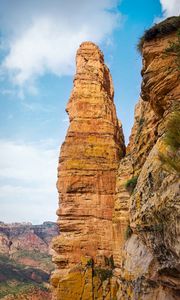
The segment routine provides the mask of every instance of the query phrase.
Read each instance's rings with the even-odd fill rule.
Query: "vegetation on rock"
[[[143,45],[145,41],[150,41],[156,38],[160,38],[178,30],[180,27],[180,16],[176,16],[168,18],[167,19],[157,24],[156,24],[151,28],[145,31],[144,35],[140,38],[138,43],[137,48],[140,53],[142,53],[142,51]]]
[[[133,299],[178,299],[174,295],[179,287],[179,279],[172,274],[172,270],[178,270],[179,264],[178,223],[179,217],[178,202],[179,186],[177,173],[164,170],[158,158],[158,154],[161,150],[165,160],[176,169],[178,165],[179,137],[180,116],[173,104],[179,105],[179,95],[178,72],[168,74],[167,70],[174,67],[173,59],[175,55],[168,56],[163,53],[168,44],[168,40],[172,42],[170,52],[178,49],[175,35],[180,23],[179,17],[174,17],[162,22],[146,32],[142,42],[156,38],[150,43],[145,43],[144,47],[142,97],[135,113],[135,124],[131,136],[126,155],[120,162],[116,179],[113,172],[109,176],[109,172],[108,155],[114,159],[114,154],[102,148],[109,143],[114,146],[109,140],[106,145],[102,137],[100,144],[95,132],[96,126],[99,133],[103,127],[103,134],[115,131],[107,131],[103,123],[98,127],[91,123],[96,111],[93,106],[91,110],[91,102],[100,105],[97,99],[104,99],[101,94],[97,97],[99,89],[95,90],[95,94],[90,94],[92,81],[94,82],[94,73],[99,74],[99,70],[95,70],[92,78],[90,70],[100,65],[102,70],[104,66],[100,63],[94,64],[94,52],[92,61],[87,57],[84,69],[84,57],[92,53],[87,43],[82,55],[77,56],[79,71],[76,82],[76,91],[68,106],[69,115],[75,118],[80,114],[82,120],[86,111],[81,103],[76,102],[77,110],[72,104],[79,94],[82,100],[81,81],[77,82],[80,77],[83,81],[83,91],[90,104],[88,114],[88,127],[85,118],[84,122],[86,130],[78,140],[79,130],[83,124],[78,126],[71,121],[72,131],[77,128],[76,141],[67,135],[67,141],[63,144],[60,161],[63,169],[62,178],[58,185],[61,198],[61,210],[57,211],[60,218],[61,236],[57,238],[53,246],[56,253],[55,260],[59,270],[53,274],[52,279],[55,295],[58,295],[58,299]],[[68,256],[68,263],[63,265],[71,270],[65,277],[61,271],[64,267],[58,260],[67,261]],[[100,166],[105,163],[105,169],[98,169],[98,173],[94,173],[94,166]],[[82,146],[87,135],[86,145],[88,146],[85,152]],[[84,82],[82,75],[86,74],[88,82]],[[168,114],[170,117],[165,128],[165,122]],[[114,196],[112,203],[109,197],[109,193]],[[84,257],[79,264],[78,256]],[[99,78],[104,78],[101,70]],[[116,186],[110,184],[116,180]],[[167,270],[160,274],[159,270]],[[74,152],[74,145],[78,146]],[[97,223],[94,216],[98,216]],[[83,157],[82,162],[77,160]],[[96,52],[97,58],[100,52]],[[69,155],[70,159],[65,162]],[[162,135],[165,129],[164,138]],[[90,258],[94,257],[94,262]],[[93,160],[95,156],[95,164]]]
[[[133,232],[130,226],[130,224],[128,224],[126,228],[125,235],[125,239],[128,240],[131,236]]]
[[[136,186],[138,178],[138,176],[135,176],[133,177],[126,182],[125,185],[126,190],[127,190],[131,195],[134,190]]]
[[[100,268],[96,267],[94,270],[94,275],[99,277],[100,278],[102,282],[112,277],[112,270],[110,269]]]

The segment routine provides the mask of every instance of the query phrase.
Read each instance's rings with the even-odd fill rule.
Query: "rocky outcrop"
[[[178,146],[174,154],[171,145],[167,145],[166,138],[166,133],[168,129],[168,124],[167,120],[175,113],[171,112],[180,110],[180,87],[179,83],[180,75],[178,67],[177,54],[168,49],[178,43],[177,30],[173,30],[169,29],[169,20],[159,24],[163,34],[159,34],[160,30],[155,27],[145,34],[150,38],[144,40],[142,49],[143,61],[143,67],[142,74],[143,78],[141,98],[136,106],[135,115],[135,120],[127,150],[127,156],[124,160],[130,159],[133,171],[133,175],[129,175],[129,179],[136,177],[137,182],[132,193],[128,199],[124,196],[124,192],[117,193],[116,202],[120,203],[124,202],[129,203],[129,222],[125,231],[127,230],[126,241],[122,246],[121,266],[119,270],[119,260],[115,261],[115,266],[119,272],[116,278],[118,283],[117,299],[140,299],[144,300],[179,299],[180,274],[179,263],[179,217],[180,213],[179,206],[180,202],[179,175],[176,167],[171,161],[176,154],[177,157]],[[164,153],[169,155],[169,162],[162,159]],[[124,176],[120,174],[117,183],[122,181]],[[153,36],[153,32],[158,32],[158,36]],[[122,169],[121,162],[119,169]],[[174,135],[174,139],[179,138]]]
[[[57,186],[59,193],[59,208],[57,212],[59,217],[58,222],[61,234],[53,242],[54,255],[53,260],[58,267],[52,276],[52,283],[54,287],[54,299],[81,299],[94,299],[94,293],[100,293],[101,282],[97,274],[92,280],[92,272],[99,274],[101,268],[105,268],[104,272],[108,273],[108,268],[113,252],[112,238],[113,233],[112,228],[112,216],[113,212],[117,170],[120,158],[124,155],[125,150],[123,134],[118,122],[113,101],[114,91],[111,76],[108,69],[104,63],[103,55],[97,46],[89,42],[85,42],[80,47],[77,53],[76,60],[76,74],[74,80],[74,86],[67,106],[67,110],[70,121],[70,125],[64,142],[61,148],[58,171],[58,179]],[[97,281],[100,289],[95,292],[93,280]],[[104,294],[111,292],[108,287],[104,287]],[[90,282],[87,278],[91,278]]]
[[[83,43],[77,53],[77,71],[74,82],[74,87],[67,108],[70,120],[70,125],[65,141],[61,149],[58,173],[58,189],[60,197],[58,213],[61,235],[54,239],[53,245],[54,253],[54,258],[57,268],[52,277],[53,293],[55,300],[62,299],[87,300],[91,299],[128,300],[176,300],[180,298],[179,239],[180,191],[179,181],[180,159],[180,143],[179,139],[180,121],[180,60],[180,40],[177,34],[180,24],[180,17],[172,17],[146,31],[139,45],[143,56],[142,83],[141,96],[135,109],[135,119],[125,157],[125,150],[122,130],[118,123],[113,102],[113,92],[112,81],[108,70],[104,63],[102,54],[96,45],[89,43]]]

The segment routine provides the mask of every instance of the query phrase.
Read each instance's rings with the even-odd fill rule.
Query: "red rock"
[[[53,246],[55,252],[53,260],[57,265],[58,269],[52,278],[52,282],[58,283],[58,278],[61,279],[72,267],[80,262],[82,256],[92,257],[97,265],[102,265],[104,261],[104,257],[110,257],[112,253],[112,217],[114,202],[116,179],[116,174],[120,158],[124,155],[125,150],[123,134],[118,122],[115,108],[113,100],[114,91],[111,76],[108,69],[104,63],[103,55],[97,46],[90,42],[86,42],[81,45],[77,53],[76,62],[77,71],[74,80],[74,86],[67,107],[67,111],[69,115],[70,125],[64,142],[61,148],[58,171],[58,179],[57,186],[59,194],[59,208],[57,212],[59,217],[58,221],[60,228],[61,235],[54,239]]]

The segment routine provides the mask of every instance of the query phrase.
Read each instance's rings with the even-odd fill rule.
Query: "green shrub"
[[[135,176],[133,177],[126,182],[125,185],[126,190],[127,190],[131,195],[134,190],[136,186],[138,178],[138,176]]]
[[[91,257],[87,262],[86,266],[87,265],[89,267],[93,267],[94,263],[93,259]]]
[[[125,239],[128,240],[131,236],[133,232],[130,226],[130,224],[128,224],[126,228],[125,235]]]
[[[173,17],[167,18],[167,19],[157,24],[156,24],[151,28],[145,31],[143,36],[140,38],[138,43],[137,48],[140,53],[142,53],[142,51],[143,45],[145,41],[150,41],[156,38],[159,38],[169,34],[176,31],[180,28],[180,16],[175,16]]]
[[[111,269],[95,268],[94,273],[94,275],[99,277],[102,282],[106,280],[107,280],[107,279],[112,277],[112,271]]]

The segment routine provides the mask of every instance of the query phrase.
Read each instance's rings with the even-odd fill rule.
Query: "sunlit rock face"
[[[54,256],[53,259],[57,266],[57,269],[53,275],[51,280],[54,287],[54,299],[93,299],[91,294],[93,289],[92,274],[84,273],[84,265],[83,258],[88,256],[87,264],[90,268],[90,259],[93,258],[93,266],[104,267],[109,264],[106,262],[111,259],[113,244],[112,218],[116,184],[116,174],[120,159],[125,153],[124,139],[122,130],[117,119],[116,112],[113,100],[114,92],[111,75],[107,67],[104,63],[103,55],[99,48],[94,44],[90,42],[84,42],[77,51],[76,62],[76,74],[74,78],[74,86],[66,109],[69,116],[70,124],[65,140],[61,148],[59,161],[57,186],[59,194],[59,207],[57,214],[59,217],[58,222],[61,234],[53,241]],[[79,298],[84,287],[86,281],[88,285],[88,292]],[[81,274],[86,274],[88,278],[92,278],[84,281]],[[76,281],[75,285],[72,289],[70,284],[72,280]],[[73,277],[74,267],[79,275]],[[67,287],[69,290],[69,297],[66,293]],[[98,276],[96,279],[98,285]]]
[[[167,51],[171,44],[177,42],[177,31],[159,38],[156,38],[144,43],[142,52],[143,56],[142,80],[142,84],[141,95],[142,99],[150,103],[152,108],[156,115],[162,117],[165,112],[166,114],[177,103],[179,103],[180,94],[179,75],[179,67],[177,63],[176,53]]]
[[[58,181],[57,185],[60,197],[59,209],[57,213],[59,217],[58,221],[61,233],[53,242],[54,255],[53,259],[58,267],[52,276],[53,294],[54,300],[95,300],[178,300],[180,296],[179,241],[180,235],[179,214],[180,195],[179,176],[172,157],[176,157],[180,150],[174,151],[165,138],[168,130],[168,119],[180,109],[180,75],[178,61],[178,53],[166,50],[173,45],[173,51],[178,51],[178,47],[173,44],[178,42],[177,31],[180,26],[180,17],[173,17],[154,27],[145,33],[148,39],[143,38],[141,51],[143,60],[141,96],[135,108],[135,116],[130,138],[125,155],[125,149],[122,128],[117,119],[113,101],[113,90],[111,77],[108,69],[104,64],[103,55],[97,46],[88,42],[82,44],[77,53],[77,70],[74,81],[74,85],[67,108],[70,120],[70,124],[65,141],[61,149],[58,173]],[[168,155],[170,163],[163,158]],[[132,189],[127,189],[130,181]]]
[[[178,67],[177,56],[175,52],[167,52],[166,49],[178,41],[177,30],[173,30],[173,32],[164,33],[163,36],[155,37],[148,41],[144,42],[142,50],[143,63],[142,76],[142,89],[141,98],[136,106],[134,125],[131,132],[130,141],[126,151],[126,156],[121,160],[118,173],[117,182],[117,193],[115,203],[115,208],[119,206],[119,211],[115,215],[115,220],[123,228],[121,219],[124,217],[124,223],[126,220],[127,227],[121,230],[121,236],[126,235],[122,244],[119,237],[119,245],[121,252],[116,251],[114,255],[118,286],[116,295],[117,299],[134,300],[138,299],[147,300],[174,300],[179,299],[180,295],[179,286],[180,271],[179,267],[180,255],[179,249],[180,231],[179,214],[180,216],[180,196],[179,175],[177,169],[168,163],[168,161],[162,159],[163,155],[168,154],[170,161],[179,150],[174,151],[167,143],[165,138],[168,127],[168,119],[176,112],[180,109],[180,73]],[[133,191],[128,197],[121,185],[127,177],[127,170],[131,170],[129,178],[136,177],[137,181]],[[126,204],[129,209],[123,214],[126,209]],[[124,172],[120,172],[123,168]],[[167,24],[165,30],[168,28]]]

